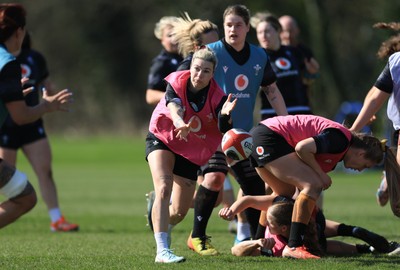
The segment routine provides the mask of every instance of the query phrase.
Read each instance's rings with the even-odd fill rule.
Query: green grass
[[[174,229],[172,246],[178,254],[187,257],[186,263],[174,265],[158,265],[154,264],[155,244],[152,232],[145,225],[145,193],[152,189],[152,183],[146,161],[144,159],[144,138],[78,138],[68,139],[59,137],[51,139],[54,158],[53,170],[57,184],[62,211],[72,221],[80,224],[82,230],[77,233],[51,233],[46,209],[41,199],[32,211],[13,224],[0,231],[0,269],[156,269],[251,269],[394,269],[400,262],[400,257],[389,257],[382,255],[368,255],[346,258],[326,258],[315,261],[300,261],[277,258],[254,257],[238,258],[230,255],[230,248],[235,237],[227,231],[227,222],[217,217],[217,210],[213,213],[208,230],[213,242],[223,255],[210,258],[198,256],[186,248],[186,239],[191,229],[193,211]],[[380,177],[380,171],[373,171],[361,174],[332,173],[333,185],[325,194],[325,214],[328,218],[350,224],[359,225],[379,233],[391,240],[400,241],[399,220],[392,215],[389,207],[379,207],[375,201],[375,193]],[[37,181],[25,159],[20,154],[18,168],[27,173],[33,184],[37,187]],[[353,243],[360,242],[350,238],[338,238]]]

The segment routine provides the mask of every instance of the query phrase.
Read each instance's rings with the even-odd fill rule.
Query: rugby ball
[[[242,129],[234,128],[226,132],[223,137],[221,145],[222,149],[226,156],[234,160],[243,160],[249,157],[252,152],[253,144],[253,140],[251,134]]]

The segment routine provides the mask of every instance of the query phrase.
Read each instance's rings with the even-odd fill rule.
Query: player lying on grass
[[[231,251],[234,256],[259,256],[263,255],[281,257],[290,235],[291,223],[294,201],[285,197],[273,195],[265,195],[263,196],[246,196],[239,199],[229,208],[222,208],[219,213],[220,217],[227,220],[231,220],[235,215],[248,207],[252,207],[263,211],[260,220],[260,224],[266,227],[265,233],[265,237],[260,239],[245,241],[232,247]],[[304,241],[305,245],[310,253],[320,256],[330,255],[335,256],[347,256],[359,254],[375,252],[382,253],[388,253],[397,248],[399,244],[395,242],[388,242],[384,237],[369,231],[361,227],[348,225],[330,220],[326,220],[322,212],[316,206],[307,228]],[[326,239],[336,236],[351,236],[363,240],[367,244],[351,244],[340,241]]]

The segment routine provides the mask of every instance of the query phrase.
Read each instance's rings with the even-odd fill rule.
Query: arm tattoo
[[[177,112],[177,113],[182,119],[184,116],[184,110],[180,105],[179,108]]]
[[[185,110],[184,109],[181,105],[174,102],[169,103],[173,106],[174,106],[175,109],[177,109],[177,114],[182,118],[183,118]]]
[[[272,102],[275,100],[276,100],[275,92],[275,88],[268,86],[264,86],[266,87],[262,87],[262,89],[266,96],[269,101]]]

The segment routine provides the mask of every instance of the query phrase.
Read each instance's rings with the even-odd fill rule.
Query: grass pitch
[[[319,260],[302,261],[280,258],[252,257],[240,258],[230,255],[230,248],[235,237],[227,231],[228,223],[218,217],[216,208],[209,223],[208,234],[212,236],[212,242],[222,254],[216,257],[201,257],[186,248],[185,244],[192,225],[193,211],[191,210],[185,220],[174,229],[172,236],[172,247],[178,255],[185,256],[187,261],[181,264],[161,265],[154,263],[155,251],[155,243],[152,232],[146,227],[145,210],[146,206],[145,193],[152,189],[152,183],[146,161],[144,159],[144,138],[85,138],[75,139],[51,138],[54,159],[53,171],[57,184],[61,208],[68,220],[79,223],[81,230],[76,233],[52,233],[49,229],[49,220],[46,208],[40,197],[38,204],[33,210],[13,224],[0,231],[0,269],[197,269],[328,269],[392,269],[399,266],[400,257],[390,257],[383,255],[369,255],[341,258],[330,257]],[[351,174],[340,172],[332,173],[333,185],[324,195],[324,209],[327,218],[346,223],[361,226],[381,234],[390,240],[400,241],[399,220],[391,212],[388,206],[382,208],[375,203],[375,193],[380,181],[381,173],[378,169],[361,174]],[[23,156],[19,155],[18,168],[28,174],[29,178],[39,192],[36,178]],[[354,238],[337,238],[352,243],[362,243]]]

